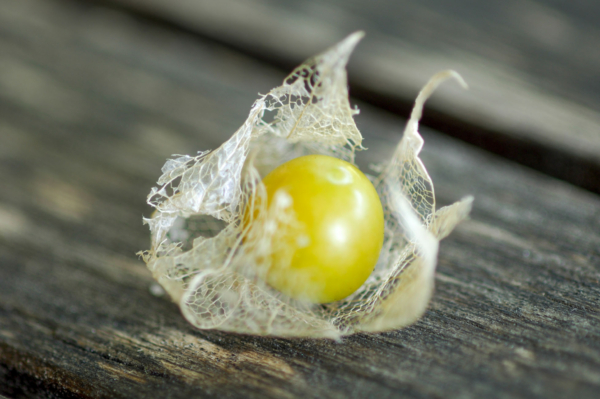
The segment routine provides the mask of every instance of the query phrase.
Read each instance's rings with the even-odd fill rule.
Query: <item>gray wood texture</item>
[[[597,398],[600,392],[600,197],[424,128],[426,143],[423,158],[433,178],[439,203],[446,204],[469,194],[476,196],[472,217],[441,244],[434,299],[424,318],[408,329],[379,334],[357,334],[338,343],[322,340],[290,340],[254,337],[193,329],[168,299],[152,293],[152,278],[134,252],[149,247],[149,234],[140,217],[151,213],[144,201],[166,157],[174,153],[190,153],[218,146],[243,122],[257,93],[279,85],[285,74],[221,46],[110,9],[66,0],[0,1],[0,337],[0,394],[12,398],[196,398],[448,398]],[[370,149],[360,155],[362,166],[388,156],[402,131],[404,119],[358,102],[362,112],[356,119]]]
[[[439,70],[453,68],[463,75],[472,88],[468,93],[451,86],[443,88],[431,102],[423,120],[424,124],[467,142],[600,194],[600,112],[600,79],[597,72],[600,68],[600,29],[597,22],[600,6],[594,1],[561,2],[554,0],[471,1],[407,0],[384,1],[342,0],[305,1],[300,0],[92,0],[86,0],[136,12],[168,25],[193,32],[289,70],[305,58],[356,30],[368,32],[363,44],[358,47],[355,60],[350,67],[353,96],[402,115],[407,115],[417,91],[428,77]]]

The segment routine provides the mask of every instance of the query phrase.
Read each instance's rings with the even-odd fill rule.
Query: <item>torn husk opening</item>
[[[179,305],[183,314],[190,323],[201,329],[217,329],[239,333],[285,337],[336,338],[361,331],[376,332],[401,328],[417,321],[425,311],[433,291],[438,244],[470,211],[472,197],[436,211],[433,184],[418,155],[424,143],[417,129],[424,102],[442,81],[452,77],[464,86],[462,78],[455,71],[444,71],[434,75],[419,94],[401,140],[391,159],[384,164],[374,182],[384,210],[385,222],[384,243],[376,267],[366,282],[348,298],[332,303],[317,305],[292,299],[270,287],[261,276],[269,268],[270,254],[281,250],[281,234],[293,234],[296,224],[289,197],[282,195],[275,198],[267,209],[262,178],[275,167],[291,159],[308,154],[330,155],[353,163],[355,151],[361,148],[362,137],[352,118],[359,111],[350,107],[345,66],[352,51],[364,34],[358,31],[324,53],[308,60],[293,71],[281,85],[255,101],[246,121],[233,136],[216,150],[199,153],[195,156],[177,155],[165,163],[157,186],[151,190],[147,202],[157,209],[151,218],[144,219],[151,231],[151,249],[143,253],[143,257],[154,277]],[[250,226],[242,220],[247,206],[261,208],[261,218]]]

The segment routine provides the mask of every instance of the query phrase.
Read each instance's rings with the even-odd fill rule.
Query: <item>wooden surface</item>
[[[84,0],[142,14],[166,26],[201,34],[205,37],[289,70],[304,59],[357,30],[365,30],[367,35],[349,68],[353,95],[377,106],[404,116],[408,114],[416,93],[429,76],[440,70],[452,68],[460,72],[472,88],[468,93],[450,85],[442,89],[431,102],[423,123],[459,139],[600,194],[600,135],[597,130],[600,123],[600,52],[599,3],[591,1],[562,3],[555,0],[459,1],[421,0],[370,1],[324,0],[320,2],[289,0],[92,0]]]
[[[423,129],[426,142],[423,158],[433,178],[439,203],[446,204],[469,194],[476,196],[472,217],[441,244],[435,294],[426,316],[411,328],[380,334],[357,334],[338,343],[320,340],[283,340],[195,330],[181,316],[176,306],[152,291],[152,279],[135,252],[149,247],[149,234],[140,217],[151,213],[144,201],[167,156],[217,147],[243,122],[257,93],[279,85],[285,74],[213,42],[108,8],[72,1],[42,0],[0,1],[0,323],[0,394],[12,398],[150,398],[266,398],[447,398],[597,398],[600,392],[600,198],[596,195],[462,143],[434,131]],[[362,166],[389,155],[403,127],[404,119],[359,102],[362,113],[357,119],[369,150],[361,155]],[[362,62],[357,52],[350,65]]]

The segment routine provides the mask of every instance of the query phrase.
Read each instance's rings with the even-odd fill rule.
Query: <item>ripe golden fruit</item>
[[[309,155],[294,159],[276,168],[263,179],[269,204],[278,190],[283,190],[291,197],[293,210],[303,229],[306,245],[296,250],[292,257],[273,254],[271,266],[266,274],[267,284],[293,298],[318,303],[333,302],[344,298],[356,291],[365,281],[374,269],[383,243],[384,233],[384,217],[381,203],[375,188],[365,175],[354,165],[334,157],[321,155]],[[292,240],[289,234],[279,234],[274,239]]]

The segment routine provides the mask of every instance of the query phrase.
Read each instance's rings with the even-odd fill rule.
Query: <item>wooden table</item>
[[[439,1],[383,3],[328,1],[318,2],[266,1],[50,0],[1,0],[0,5],[0,327],[0,394],[10,398],[191,398],[361,398],[374,397],[447,398],[595,398],[600,396],[600,150],[598,31],[592,13],[595,6],[560,8],[554,1],[503,2],[504,8],[473,6],[463,0],[450,10]],[[434,180],[438,202],[445,205],[471,193],[475,198],[472,217],[441,244],[434,297],[425,317],[408,329],[378,334],[356,334],[338,343],[326,340],[264,338],[193,329],[169,300],[156,294],[150,274],[134,253],[149,246],[149,233],[140,218],[152,212],[144,201],[167,156],[217,147],[240,126],[256,96],[278,85],[292,66],[360,27],[368,33],[349,65],[351,90],[362,113],[356,118],[370,150],[361,154],[361,166],[388,156],[401,133],[409,105],[430,72],[452,66],[460,70],[473,88],[461,94],[450,85],[436,94],[426,114],[424,161]],[[394,24],[394,15],[403,16],[405,24]]]

